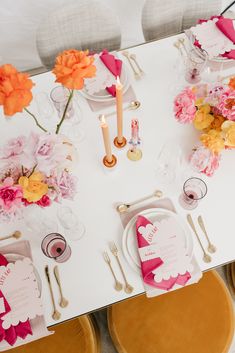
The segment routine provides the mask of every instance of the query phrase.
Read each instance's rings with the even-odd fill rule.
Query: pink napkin
[[[14,345],[17,339],[17,337],[22,337],[20,338],[25,339],[28,334],[32,335],[32,331],[31,326],[29,320],[23,323],[21,322],[16,326],[11,326],[9,329],[5,330],[2,327],[2,322],[1,317],[7,313],[5,312],[4,314],[0,316],[0,328],[1,336],[4,339],[12,346]],[[7,266],[8,262],[6,258],[1,254],[0,255],[0,266]],[[10,308],[8,302],[6,306],[6,303],[5,306],[6,310],[10,311]]]
[[[229,18],[225,18],[221,17],[216,23],[216,25],[221,32],[234,43],[235,43],[235,30],[233,24],[233,20]]]
[[[187,272],[183,275],[179,275],[176,277],[171,277],[167,280],[163,280],[159,282],[155,282],[153,271],[163,264],[163,260],[158,256],[156,254],[156,257],[145,261],[141,261],[141,269],[144,282],[149,285],[158,288],[169,291],[176,284],[183,286],[187,283],[191,276],[189,272]],[[147,224],[153,225],[148,219],[142,216],[138,216],[136,223],[136,230],[138,247],[139,249],[154,244],[153,238],[149,238],[149,242],[145,239],[140,231],[140,227],[146,227]],[[155,232],[157,232],[157,228],[155,226]]]
[[[156,286],[156,282],[154,280],[154,274],[151,272],[153,271],[163,264],[163,262],[161,258],[157,257],[156,258],[142,262],[141,260],[141,269],[144,282],[150,285],[155,286]],[[152,226],[152,223],[144,217],[142,216],[138,216],[136,224],[136,228],[138,247],[141,248],[147,246],[150,244],[142,235],[139,231],[139,227],[144,226],[145,228],[147,224],[151,224]]]
[[[221,32],[235,44],[235,30],[233,24],[233,20],[228,18],[224,18],[223,16],[213,16],[209,19],[212,20],[215,18],[218,18],[218,22],[217,20],[216,25]],[[230,52],[227,52],[221,55],[221,56],[225,57],[229,59],[235,59],[235,50],[231,50]],[[201,48],[201,46],[198,40],[195,40],[194,45],[200,48]],[[204,19],[199,19],[198,22],[200,24],[204,22],[205,22],[209,21]]]
[[[120,78],[122,67],[122,61],[119,59],[115,58],[115,56],[111,54],[106,50],[103,50],[102,54],[101,52],[100,58],[104,64],[113,75],[117,78],[118,75]],[[115,85],[110,86],[112,87],[107,87],[106,89],[114,98],[116,95],[116,90]]]

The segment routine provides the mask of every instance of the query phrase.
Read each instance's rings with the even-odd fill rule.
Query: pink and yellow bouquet
[[[200,139],[201,145],[194,149],[190,157],[190,161],[193,167],[209,176],[213,175],[214,171],[218,168],[220,157],[222,150],[235,147],[235,77],[230,79],[229,84],[215,84],[211,85],[205,84],[201,84],[191,87],[186,87],[181,93],[177,95],[174,101],[174,108],[175,118],[181,123],[192,123],[196,129],[201,132]]]
[[[70,142],[64,136],[55,134],[39,134],[32,133],[28,136],[21,136],[9,140],[0,150],[0,220],[4,221],[11,220],[13,217],[21,215],[23,208],[33,204],[43,207],[50,206],[53,201],[59,202],[63,199],[73,199],[76,192],[76,179],[71,172],[77,159],[76,150]]]
[[[40,207],[49,207],[53,201],[59,202],[63,199],[73,199],[76,192],[76,178],[71,174],[71,169],[76,159],[76,150],[71,142],[64,136],[59,134],[62,125],[65,119],[67,110],[70,102],[73,97],[74,90],[79,90],[83,88],[84,84],[84,79],[94,77],[97,69],[93,64],[94,60],[93,56],[87,51],[80,51],[72,49],[63,52],[58,55],[55,61],[55,65],[52,71],[56,78],[56,82],[61,84],[68,89],[69,94],[65,108],[54,131],[50,133],[43,127],[34,114],[28,109],[33,97],[32,89],[34,84],[28,74],[19,72],[15,67],[10,64],[5,64],[0,67],[0,107],[2,105],[5,118],[10,119],[13,115],[25,111],[25,115],[33,119],[36,125],[43,133],[40,134],[32,133],[28,136],[20,136],[11,139],[4,145],[0,149],[0,221],[10,221],[16,216],[21,217],[23,208],[35,203]]]

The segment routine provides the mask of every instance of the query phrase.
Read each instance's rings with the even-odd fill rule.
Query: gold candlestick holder
[[[110,168],[114,167],[117,163],[117,159],[115,155],[112,155],[112,159],[110,162],[107,158],[107,156],[104,156],[103,161],[104,166],[108,168]]]
[[[126,146],[127,142],[126,138],[125,138],[123,135],[122,140],[121,142],[118,141],[118,137],[115,137],[114,141],[114,145],[118,148],[120,149]]]

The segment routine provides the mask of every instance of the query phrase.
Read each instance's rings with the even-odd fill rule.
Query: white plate
[[[102,90],[97,94],[92,95],[87,92],[85,88],[84,89],[80,91],[81,95],[88,99],[95,101],[106,102],[108,102],[116,99],[116,98],[109,94],[108,94],[106,90]],[[127,91],[130,85],[130,79],[128,70],[123,62],[121,77],[120,75],[120,81],[122,82],[123,88],[123,95]]]
[[[202,49],[194,45],[195,37],[192,35],[191,34],[189,41],[191,48],[195,50],[200,57],[204,58],[205,56]],[[218,62],[221,63],[230,62],[234,59],[225,58],[227,57],[218,56],[216,57],[214,57],[209,60],[210,61]]]
[[[18,260],[22,260],[26,257],[25,256],[18,254],[12,253],[8,253],[10,254],[3,254],[3,255],[7,260],[10,263],[14,263]],[[38,287],[40,295],[41,297],[42,289],[42,284],[40,276],[37,270],[33,264],[35,276],[38,284]]]
[[[186,223],[182,220],[180,216],[173,212],[165,209],[159,208],[152,208],[143,211],[134,216],[129,222],[126,227],[123,234],[122,245],[123,253],[126,259],[132,268],[140,274],[140,262],[139,258],[137,241],[136,236],[136,220],[138,215],[142,215],[148,218],[152,222],[159,221],[165,218],[173,217],[178,224],[182,230],[182,236],[184,241],[185,247],[190,258],[192,257],[193,253],[193,240],[189,229]]]

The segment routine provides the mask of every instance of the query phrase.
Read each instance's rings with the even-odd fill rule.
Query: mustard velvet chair
[[[213,271],[205,274],[199,283],[153,298],[148,298],[144,295],[113,305],[108,312],[108,321],[110,333],[118,353],[227,353],[231,344],[234,332],[234,317],[232,301],[226,286],[223,281],[217,273]]]
[[[54,334],[36,341],[27,344],[16,348],[11,350],[12,353],[80,353],[101,353],[100,341],[99,332],[93,319],[89,316],[84,315],[78,318],[68,321],[64,323],[58,324],[50,328],[51,331],[54,331]]]

